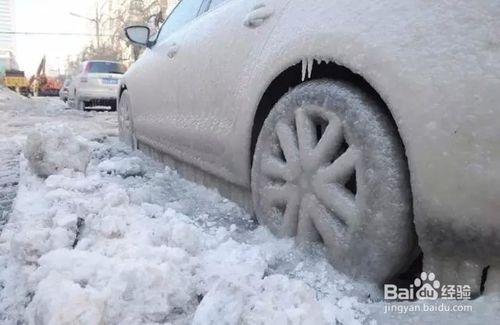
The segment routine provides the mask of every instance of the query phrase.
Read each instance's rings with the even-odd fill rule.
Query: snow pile
[[[90,158],[90,150],[84,139],[75,136],[68,127],[62,126],[51,126],[45,125],[37,130],[29,134],[23,152],[29,163],[29,165],[38,176],[43,177],[47,177],[57,173],[64,169],[70,169],[81,172],[85,172]]]
[[[3,104],[8,104],[12,103],[16,105],[19,105],[28,102],[29,100],[28,98],[21,95],[15,92],[10,90],[6,87],[2,85],[0,85],[0,105]]]
[[[169,169],[163,170],[143,156],[133,156],[113,139],[89,144],[93,149],[92,158],[85,175],[79,166],[64,164],[60,158],[50,158],[59,168],[50,169],[56,174],[41,179],[30,167],[31,162],[24,160],[21,167],[21,180],[14,211],[0,238],[0,307],[2,324],[15,324],[19,321],[34,324],[148,324],[156,323],[237,324],[245,323],[282,324],[362,324],[367,322],[368,307],[356,298],[348,297],[355,288],[346,278],[333,270],[319,249],[310,254],[296,247],[293,240],[278,240],[262,227],[255,227],[253,220],[238,207],[212,191],[186,181]],[[42,134],[43,146],[48,154],[60,145],[72,147],[66,150],[78,153],[76,141],[61,141],[71,138],[64,129],[53,130]]]
[[[319,304],[315,297],[315,292],[301,281],[291,279],[282,275],[272,275],[263,279],[249,279],[241,283],[222,281],[218,282],[215,288],[208,293],[199,306],[192,324],[218,324],[222,319],[229,324],[309,324],[313,325],[326,323]]]
[[[114,159],[107,160],[99,164],[98,168],[99,168],[101,172],[111,175],[118,175],[124,177],[142,176],[145,174],[145,170],[144,165],[142,160],[136,157],[130,157],[132,158]]]

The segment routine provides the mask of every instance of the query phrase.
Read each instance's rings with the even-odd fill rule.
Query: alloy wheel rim
[[[359,223],[361,215],[357,201],[359,184],[356,174],[356,166],[360,160],[361,151],[357,146],[350,144],[349,137],[337,114],[328,109],[316,106],[303,106],[295,111],[293,118],[288,119],[282,118],[275,125],[273,138],[268,149],[261,158],[261,172],[264,180],[259,192],[265,209],[273,215],[271,219],[277,221],[278,232],[285,236],[295,236],[302,241],[322,241],[329,246],[333,245],[348,232],[354,230]]]

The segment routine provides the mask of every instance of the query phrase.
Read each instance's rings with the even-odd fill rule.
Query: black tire
[[[261,223],[267,226],[277,235],[297,237],[298,242],[320,242],[324,244],[331,262],[335,268],[355,278],[382,283],[401,271],[414,256],[416,241],[412,215],[412,201],[408,169],[403,146],[393,121],[386,115],[386,108],[358,89],[343,82],[321,80],[307,82],[293,89],[276,104],[265,121],[257,142],[252,170],[252,192],[256,216]]]

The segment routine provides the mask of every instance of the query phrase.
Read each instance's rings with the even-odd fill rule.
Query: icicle
[[[302,82],[304,82],[306,78],[307,70],[307,62],[306,60],[308,59],[302,59]]]
[[[308,79],[311,79],[312,76],[312,72],[314,63],[314,59],[312,58],[308,58],[308,69],[307,67],[308,73]]]
[[[302,60],[302,81],[303,83],[306,79],[311,79],[312,75],[313,68],[315,59],[313,58],[306,58]]]

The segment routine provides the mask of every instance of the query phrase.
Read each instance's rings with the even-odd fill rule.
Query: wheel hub
[[[301,175],[298,177],[297,184],[300,190],[301,194],[311,193],[313,192],[312,187],[312,174],[307,172],[303,171]]]
[[[282,154],[272,153],[266,159],[262,169],[268,180],[268,185],[263,189],[264,193],[263,198],[271,209],[276,208],[280,211],[281,219],[284,224],[283,231],[289,235],[303,237],[302,234],[309,234],[304,237],[311,238],[322,237],[317,227],[312,225],[334,220],[338,227],[331,230],[336,233],[345,231],[347,226],[356,224],[357,211],[355,194],[346,189],[345,185],[354,174],[358,152],[353,146],[345,148],[346,142],[341,121],[335,114],[319,107],[298,108],[293,121],[279,121],[276,126],[276,143],[271,147],[278,148]],[[311,231],[317,234],[311,237]],[[322,232],[328,231],[323,228]],[[309,212],[315,210],[314,214]]]

